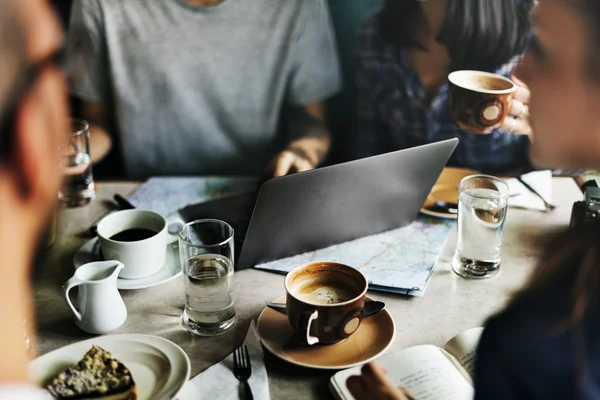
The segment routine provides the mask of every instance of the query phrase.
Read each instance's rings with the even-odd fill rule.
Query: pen
[[[114,197],[115,202],[118,204],[120,210],[134,209],[136,207],[135,206],[131,204],[128,200],[119,194],[115,194]]]
[[[114,194],[114,200],[118,206],[118,210],[111,210],[104,214],[94,222],[91,226],[89,230],[91,235],[97,235],[97,227],[101,220],[105,217],[119,210],[132,209],[136,208],[129,201],[119,194]]]

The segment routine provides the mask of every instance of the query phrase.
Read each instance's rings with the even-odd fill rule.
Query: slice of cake
[[[137,400],[135,383],[129,370],[109,353],[97,346],[93,346],[76,366],[68,368],[57,376],[47,387],[48,391],[57,399],[64,400],[80,400],[97,399],[108,400]]]

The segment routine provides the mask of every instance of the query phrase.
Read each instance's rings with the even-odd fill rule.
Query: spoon
[[[557,208],[558,207],[554,205],[545,200],[545,198],[537,191],[530,185],[521,178],[523,177],[518,177],[517,180],[528,190],[537,197],[542,200],[546,209],[546,210],[551,211]]]
[[[167,228],[169,234],[174,235],[178,234],[179,231],[183,224],[179,222],[175,222],[170,224],[169,224]]]

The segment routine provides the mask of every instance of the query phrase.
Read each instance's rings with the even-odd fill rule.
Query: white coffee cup
[[[97,233],[104,260],[117,260],[124,264],[125,268],[121,270],[119,277],[126,279],[137,279],[147,277],[156,273],[162,269],[166,262],[168,234],[167,220],[159,214],[150,211],[138,210],[122,210],[109,215],[102,219],[97,228]],[[140,229],[147,229],[157,233],[146,239],[135,241],[117,241],[110,238],[124,231],[135,228]]]

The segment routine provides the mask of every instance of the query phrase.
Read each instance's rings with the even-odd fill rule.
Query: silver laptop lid
[[[428,194],[458,143],[458,138],[425,145],[269,180],[261,188],[244,242],[238,265],[239,269],[249,268],[263,262],[279,259],[408,225],[415,219]]]

